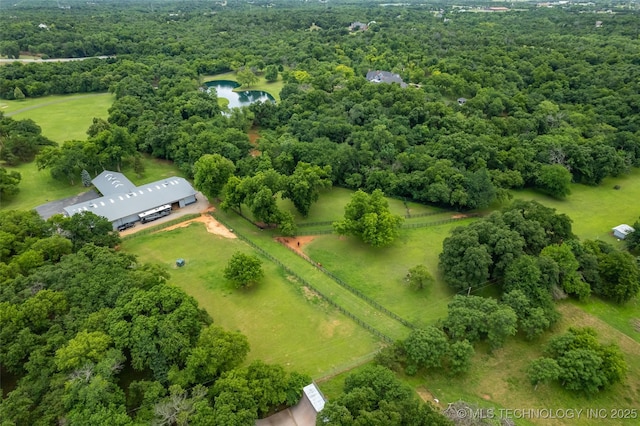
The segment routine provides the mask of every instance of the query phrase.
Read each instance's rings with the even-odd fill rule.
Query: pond
[[[247,106],[258,101],[265,102],[275,102],[275,99],[267,92],[256,90],[251,90],[235,92],[232,90],[241,86],[237,82],[228,80],[220,80],[216,81],[207,82],[206,85],[209,89],[215,89],[218,97],[226,98],[229,102],[228,108]]]

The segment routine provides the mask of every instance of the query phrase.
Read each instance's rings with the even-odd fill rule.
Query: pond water
[[[241,85],[234,81],[224,80],[219,81],[215,81],[207,82],[206,85],[209,89],[215,89],[218,97],[226,98],[229,102],[228,108],[247,106],[258,101],[265,102],[275,102],[275,99],[267,92],[256,90],[251,90],[234,92],[233,90]]]

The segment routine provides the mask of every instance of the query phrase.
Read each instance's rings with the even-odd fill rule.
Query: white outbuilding
[[[627,235],[635,231],[636,230],[632,227],[626,224],[622,224],[612,228],[613,234],[616,238],[621,239],[625,239]]]

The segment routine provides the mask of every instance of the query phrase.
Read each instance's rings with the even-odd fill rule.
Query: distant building
[[[595,27],[598,28],[602,27],[603,22],[601,21],[596,21],[595,23]]]
[[[627,235],[633,232],[636,232],[634,228],[626,224],[622,224],[612,228],[613,234],[616,238],[621,239],[625,239]]]
[[[368,28],[368,24],[367,24],[360,22],[354,22],[349,26],[349,30],[352,31],[366,31]]]
[[[366,74],[366,78],[369,82],[376,83],[388,83],[386,84],[396,83],[400,84],[400,86],[404,88],[408,86],[407,85],[398,74],[396,74],[386,71],[381,71],[378,70],[374,71],[370,71]]]
[[[103,197],[72,205],[64,208],[65,213],[69,216],[86,211],[90,211],[100,216],[106,217],[113,225],[114,229],[126,229],[138,221],[145,222],[170,214],[171,210],[184,207],[196,202],[196,192],[189,182],[180,177],[172,177],[137,187],[121,173],[110,171],[104,171],[91,181]]]

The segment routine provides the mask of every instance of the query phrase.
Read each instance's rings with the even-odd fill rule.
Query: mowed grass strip
[[[97,93],[95,94],[67,95],[56,95],[39,98],[27,99],[23,101],[0,101],[0,110],[15,120],[31,119],[42,128],[42,134],[53,141],[60,143],[70,140],[87,140],[86,132],[92,123],[94,117],[104,119],[108,118],[108,110],[115,99],[114,95],[109,93]]]
[[[52,178],[49,170],[38,170],[34,161],[14,167],[3,165],[8,171],[18,171],[22,178],[19,184],[20,192],[13,197],[0,199],[0,209],[29,210],[48,202],[76,195],[87,191],[89,189],[82,186],[80,176],[76,180],[73,186],[67,181],[60,181]],[[140,177],[135,174],[130,166],[125,166],[122,171],[134,184],[139,185],[172,176],[182,176],[180,170],[170,162],[145,156],[142,161],[146,171]]]
[[[564,200],[558,200],[529,190],[511,191],[515,199],[535,200],[549,207],[555,208],[558,212],[567,214],[573,221],[573,232],[582,239],[600,239],[615,245],[623,247],[611,234],[611,228],[623,223],[631,225],[640,218],[640,169],[636,168],[628,174],[614,178],[607,178],[598,186],[591,186],[571,184],[571,194]],[[613,189],[618,184],[620,189]]]
[[[378,248],[371,247],[354,237],[340,237],[336,235],[326,235],[316,236],[313,241],[303,248],[307,255],[347,283],[401,317],[420,327],[431,324],[447,315],[447,305],[453,293],[438,275],[438,258],[444,240],[453,228],[467,225],[472,219],[456,222],[432,227],[401,230],[400,237],[388,247]],[[433,285],[421,290],[413,290],[406,285],[405,278],[409,269],[420,264],[426,265],[435,279]]]
[[[339,220],[343,218],[345,211],[345,206],[350,202],[355,191],[349,189],[338,187],[334,187],[321,191],[318,201],[312,204],[308,216],[304,217],[296,210],[292,202],[287,199],[279,199],[278,204],[281,209],[291,212],[294,217],[294,221],[298,224],[306,224],[318,222],[331,222]],[[399,199],[391,198],[387,198],[391,213],[404,217],[408,214],[414,215],[428,213],[442,213],[446,215],[447,211],[434,207],[408,201],[406,203]],[[417,218],[407,219],[407,223],[411,223],[414,221],[424,222],[429,221],[429,217],[421,217]]]
[[[215,217],[220,217],[231,227],[292,270],[332,301],[362,321],[394,340],[405,338],[410,330],[399,322],[378,310],[365,301],[343,287],[305,260],[273,239],[274,232],[260,230],[245,220],[233,213],[228,213],[217,211]]]
[[[327,372],[365,356],[379,347],[379,341],[369,333],[284,274],[282,268],[262,257],[265,278],[256,286],[246,290],[234,289],[228,281],[223,278],[223,270],[232,254],[237,251],[252,254],[257,254],[250,246],[238,239],[229,239],[208,233],[202,223],[195,223],[186,227],[133,238],[122,243],[122,250],[135,254],[144,262],[154,262],[166,265],[171,269],[170,283],[181,288],[196,299],[202,308],[207,310],[217,324],[231,330],[239,330],[248,337],[251,347],[249,361],[259,359],[272,363],[280,363],[288,369],[307,373],[314,377],[321,377]],[[186,266],[179,268],[174,265],[177,258],[185,258]]]

